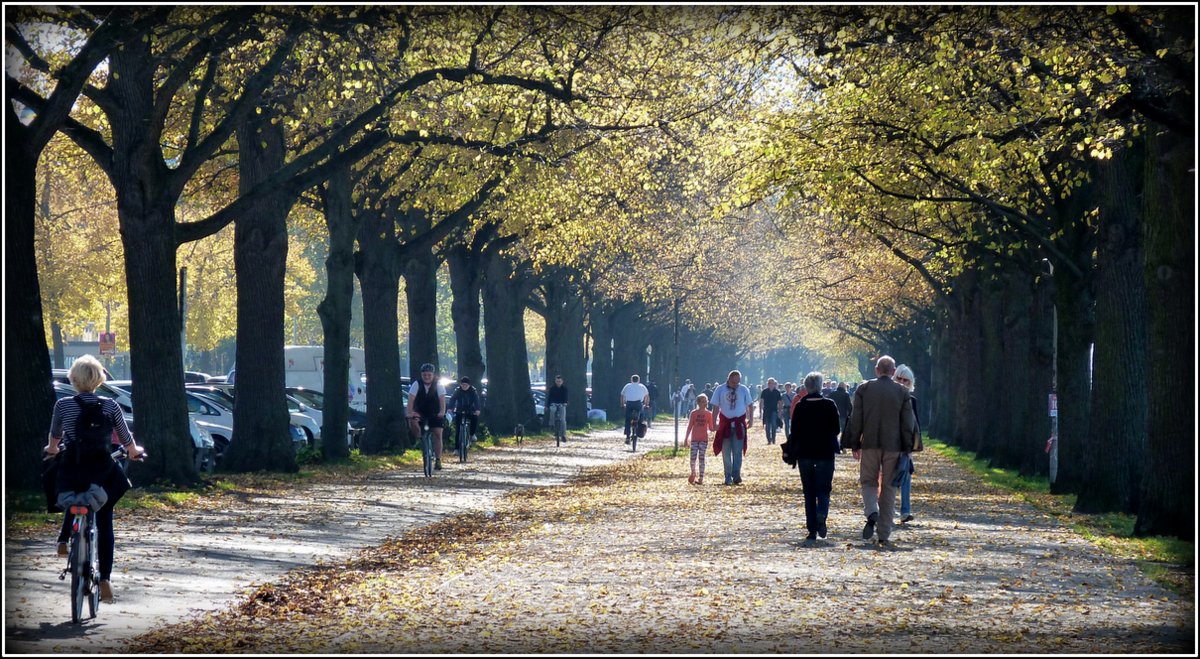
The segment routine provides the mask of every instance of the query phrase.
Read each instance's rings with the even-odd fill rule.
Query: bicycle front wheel
[[[88,597],[89,618],[96,618],[100,602],[99,575],[99,565],[96,538],[96,526],[89,526],[89,537],[88,566],[86,578]]]
[[[465,422],[460,425],[458,435],[458,450],[460,463],[464,463],[467,461],[467,457],[470,439],[469,432],[469,426],[467,422]]]
[[[427,432],[422,436],[422,449],[423,455],[424,473],[426,477],[431,477],[433,472],[433,466],[434,454],[432,444],[432,438],[431,433]]]

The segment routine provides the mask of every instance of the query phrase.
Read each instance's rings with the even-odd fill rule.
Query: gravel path
[[[5,653],[117,652],[135,635],[209,611],[228,607],[243,591],[295,568],[340,559],[410,529],[462,512],[487,512],[498,496],[521,488],[560,484],[583,470],[632,457],[618,431],[591,433],[587,438],[572,438],[561,448],[549,441],[527,442],[523,448],[505,447],[473,452],[467,465],[458,465],[451,451],[446,453],[443,470],[427,481],[417,465],[366,476],[361,482],[338,484],[304,484],[288,496],[239,495],[222,497],[228,506],[218,511],[193,511],[147,520],[117,513],[117,555],[113,577],[116,603],[103,606],[97,619],[78,626],[70,624],[69,585],[56,578],[65,561],[54,556],[53,535],[32,540],[5,538]],[[639,453],[673,443],[672,424],[659,422],[639,445]]]

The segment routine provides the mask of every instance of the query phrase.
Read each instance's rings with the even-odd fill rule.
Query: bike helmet
[[[424,373],[425,372],[429,372],[433,373],[437,371],[434,366],[429,363],[424,363],[420,368],[420,372]]]

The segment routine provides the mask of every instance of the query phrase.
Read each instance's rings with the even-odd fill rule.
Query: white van
[[[285,368],[285,384],[289,387],[301,387],[323,392],[327,397],[333,392],[324,392],[324,346],[300,346],[290,345],[284,346]],[[346,378],[351,408],[366,412],[366,401],[365,390],[366,386],[365,355],[363,349],[351,347],[349,371]]]

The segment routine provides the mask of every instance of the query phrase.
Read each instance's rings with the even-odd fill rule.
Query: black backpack
[[[99,456],[109,454],[113,427],[109,418],[104,414],[102,401],[98,400],[94,403],[86,403],[81,396],[77,395],[73,398],[81,410],[76,419],[74,433],[75,437],[74,450],[76,462],[95,459]]]

